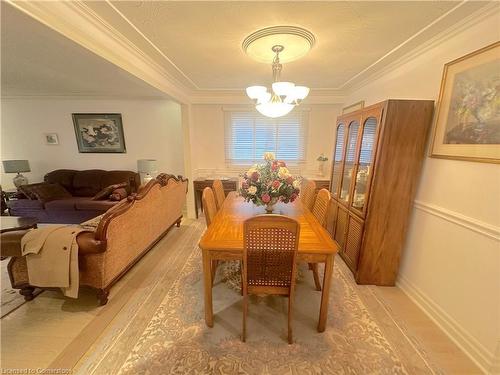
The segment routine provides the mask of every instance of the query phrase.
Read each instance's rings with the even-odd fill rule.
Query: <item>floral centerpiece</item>
[[[285,162],[277,160],[272,152],[265,152],[264,157],[265,163],[253,165],[249,170],[242,175],[243,181],[239,194],[248,202],[252,202],[258,206],[265,205],[268,213],[272,212],[275,204],[279,202],[287,203],[292,202],[298,197],[300,190],[300,181],[292,176],[287,167]]]

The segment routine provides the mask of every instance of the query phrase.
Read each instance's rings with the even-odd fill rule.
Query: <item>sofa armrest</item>
[[[20,230],[18,231],[13,231],[2,233],[0,236],[0,253],[1,257],[22,257],[21,246],[21,238],[30,230]]]
[[[79,255],[96,254],[104,252],[106,249],[106,241],[97,240],[95,237],[95,232],[83,232],[78,234],[77,238],[77,242],[79,247]]]

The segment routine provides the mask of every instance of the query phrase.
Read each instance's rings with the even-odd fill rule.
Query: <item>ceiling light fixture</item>
[[[256,102],[256,109],[263,115],[267,117],[275,118],[283,116],[291,112],[294,107],[300,104],[300,102],[306,98],[309,93],[309,88],[305,86],[297,86],[291,82],[281,81],[281,77],[282,66],[279,55],[284,50],[284,46],[280,45],[275,45],[271,48],[275,55],[272,64],[273,81],[270,93],[265,86],[251,86],[246,89],[247,96]]]

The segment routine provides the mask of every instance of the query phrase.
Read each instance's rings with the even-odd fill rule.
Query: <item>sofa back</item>
[[[140,178],[138,173],[131,171],[108,171],[96,169],[88,170],[81,170],[59,169],[47,173],[44,177],[44,181],[50,183],[59,183],[74,196],[79,197],[91,197],[109,185],[116,184],[124,182],[128,182],[132,192],[136,192],[140,185]]]
[[[102,278],[104,286],[110,284],[120,273],[126,267],[139,257],[161,238],[171,226],[180,220],[186,200],[188,181],[180,177],[165,174],[161,174],[140,189],[137,194],[133,194],[119,204],[107,211],[101,220],[96,230],[95,239],[106,243],[106,250],[103,254],[105,258]]]

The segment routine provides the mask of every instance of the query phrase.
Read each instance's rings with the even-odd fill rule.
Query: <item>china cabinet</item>
[[[330,189],[332,196],[330,204],[327,226],[330,233],[340,246],[340,254],[355,276],[356,281],[361,284],[394,285],[399,265],[400,254],[405,238],[416,189],[424,157],[427,138],[431,124],[434,105],[433,101],[425,100],[388,100],[337,118],[336,144],[333,151]]]

